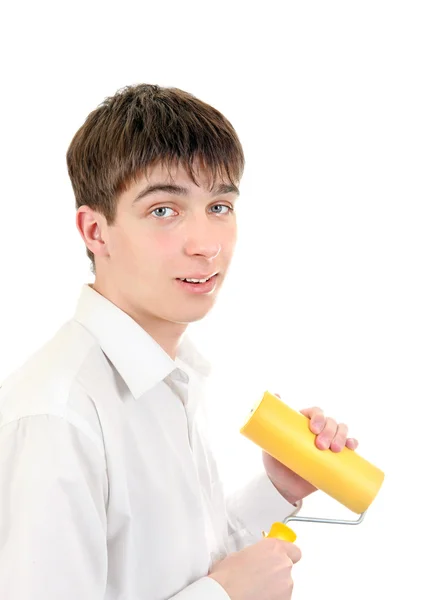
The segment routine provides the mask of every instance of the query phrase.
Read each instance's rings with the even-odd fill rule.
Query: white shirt
[[[211,367],[184,334],[175,362],[132,318],[85,283],[74,316],[60,328],[54,336],[5,381],[0,389],[0,596],[7,600],[229,600],[224,588],[207,575],[213,562],[262,538],[262,531],[268,531],[273,523],[298,510],[278,493],[264,471],[237,493],[226,499],[207,437],[206,412],[200,398]]]

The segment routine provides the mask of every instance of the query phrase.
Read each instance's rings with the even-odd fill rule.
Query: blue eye
[[[157,207],[157,208],[153,210],[151,214],[154,214],[155,217],[163,221],[163,217],[166,217],[166,214],[162,212],[161,214],[157,214],[159,210],[160,211],[164,211],[168,210],[173,211],[173,209],[172,208],[163,206],[164,207]],[[224,205],[217,204],[212,207],[212,208],[216,208],[217,207],[222,208],[226,208],[228,212],[220,212],[222,211],[217,212],[213,211],[214,213],[219,215],[228,214],[234,211],[234,208]]]
[[[233,211],[234,209],[226,205],[222,205],[216,204],[218,205],[214,205],[213,208],[216,207],[227,208],[228,210],[228,212],[224,213],[220,212],[214,214],[228,214],[228,213]]]
[[[152,213],[156,213],[156,211],[174,210],[169,207],[158,207],[152,211]],[[160,215],[154,215],[160,218],[164,216],[166,216],[162,214]]]

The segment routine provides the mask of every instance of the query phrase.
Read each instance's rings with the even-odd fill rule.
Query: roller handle
[[[295,532],[285,524],[278,522],[273,523],[269,532],[267,535],[263,532],[263,536],[268,538],[270,537],[277,538],[284,541],[293,542],[297,539]]]

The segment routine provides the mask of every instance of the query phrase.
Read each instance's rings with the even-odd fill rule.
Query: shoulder
[[[0,429],[10,423],[43,416],[55,417],[79,429],[95,443],[101,445],[101,428],[97,411],[88,392],[90,381],[101,375],[100,371],[108,368],[107,361],[95,339],[88,331],[75,320],[70,320],[57,331],[54,336],[34,353],[0,385]]]

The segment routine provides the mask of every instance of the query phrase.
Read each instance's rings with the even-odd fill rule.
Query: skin
[[[208,173],[196,162],[195,175],[199,185],[195,184],[180,164],[172,165],[170,170],[159,164],[153,166],[118,198],[117,219],[113,226],[108,225],[104,216],[85,205],[80,207],[76,214],[76,226],[85,244],[95,254],[96,276],[92,287],[126,313],[156,340],[174,360],[179,342],[188,325],[205,317],[215,304],[217,296],[229,270],[237,239],[236,206],[239,191],[209,190]],[[338,453],[346,446],[353,450],[357,447],[358,441],[347,437],[348,426],[325,417],[321,408],[313,407],[300,411],[309,418],[310,430],[316,434],[316,446],[322,450],[329,449]],[[263,463],[270,480],[284,497],[292,504],[317,490],[263,450]],[[208,294],[190,294],[177,283],[177,277],[189,277],[197,273],[209,274],[219,271],[214,291]],[[187,189],[184,195],[161,191],[155,191],[134,202],[139,194],[154,184],[176,185]],[[229,181],[218,180],[217,183],[229,184]]]
[[[108,226],[104,217],[87,206],[79,207],[77,214],[77,227],[86,244],[95,255],[96,265],[96,276],[93,288],[129,315],[154,338],[174,360],[178,344],[189,323],[203,319],[212,308],[230,265],[237,238],[236,213],[229,211],[236,205],[237,193],[214,195],[210,192],[206,172],[197,170],[196,177],[201,184],[198,188],[182,167],[172,167],[170,177],[166,167],[157,166],[149,170],[148,179],[142,178],[119,197],[116,225]],[[208,274],[219,270],[216,289],[212,294],[191,294],[182,289],[175,279],[197,273]],[[156,192],[131,205],[136,196],[149,185],[158,183],[179,185],[187,189],[187,196]]]

